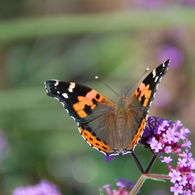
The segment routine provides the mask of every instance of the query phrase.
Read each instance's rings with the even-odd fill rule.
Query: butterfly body
[[[169,61],[166,61],[151,72],[138,87],[137,89],[130,98],[123,96],[122,95],[116,103],[100,93],[88,87],[72,82],[66,82],[55,80],[49,80],[45,82],[46,94],[56,99],[61,103],[68,113],[77,123],[78,128],[81,135],[89,145],[106,155],[123,155],[129,153],[131,153],[143,133],[147,118],[149,109],[157,88],[157,86],[161,79],[167,71],[169,65]]]

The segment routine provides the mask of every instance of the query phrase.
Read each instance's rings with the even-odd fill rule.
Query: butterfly
[[[140,139],[144,130],[147,120],[149,109],[154,98],[159,83],[168,70],[170,62],[169,59],[151,72],[142,82],[135,91],[130,98],[124,96],[121,96],[117,102],[115,102],[96,91],[86,86],[72,82],[65,82],[57,80],[49,80],[44,83],[47,95],[57,99],[63,106],[67,112],[77,123],[78,128],[81,135],[88,144],[102,153],[107,156],[122,155],[132,152]]]

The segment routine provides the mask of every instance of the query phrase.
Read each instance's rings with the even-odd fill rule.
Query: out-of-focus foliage
[[[194,78],[195,66],[195,6],[193,1],[166,1],[161,0],[149,2],[145,0],[133,1],[127,0],[115,1],[111,0],[99,1],[81,0],[75,1],[71,0],[13,1],[1,1],[0,12],[0,119],[0,128],[2,132],[0,140],[0,170],[0,194],[9,195],[15,187],[36,184],[42,179],[46,179],[55,183],[59,186],[62,193],[67,195],[98,194],[98,188],[107,183],[115,183],[116,178],[124,178],[135,182],[140,175],[133,160],[129,155],[118,157],[114,160],[105,164],[102,155],[87,145],[80,136],[75,123],[66,113],[58,102],[46,96],[43,81],[53,78],[81,83],[97,90],[114,100],[118,100],[116,95],[109,89],[101,83],[94,80],[94,76],[98,75],[103,80],[114,90],[121,95],[126,92],[141,75],[147,67],[154,68],[168,58],[172,60],[172,66],[160,85],[156,98],[149,114],[170,119],[178,119],[193,132],[195,124]],[[169,188],[168,184],[158,183],[153,184],[154,181],[147,181],[142,190],[142,194],[154,194],[162,189],[168,192]],[[136,150],[141,162],[146,166],[150,156],[150,152],[143,148],[138,146]],[[152,172],[167,172],[166,166],[159,169],[158,161]]]

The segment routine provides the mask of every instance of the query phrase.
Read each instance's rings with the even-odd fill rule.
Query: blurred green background
[[[80,136],[75,123],[66,113],[60,104],[54,99],[47,97],[43,84],[44,80],[53,79],[77,82],[93,88],[116,101],[117,97],[114,93],[100,82],[93,79],[97,75],[114,90],[122,96],[143,73],[146,67],[154,68],[168,58],[172,60],[172,66],[160,85],[158,93],[149,114],[173,120],[181,120],[184,125],[192,131],[191,140],[194,144],[195,108],[195,91],[194,87],[195,79],[194,75],[195,71],[195,1],[170,1],[160,0],[156,1],[110,0],[99,1],[95,0],[33,0],[11,0],[7,1],[2,0],[0,10],[0,117],[0,128],[4,135],[0,159],[0,195],[9,195],[15,187],[35,184],[44,178],[57,184],[63,194],[72,195],[86,195],[97,194],[100,187],[108,183],[115,184],[117,178],[124,178],[136,182],[140,174],[131,156],[121,156],[108,163],[104,163],[102,154],[89,147]],[[141,194],[169,194],[169,182],[164,183],[152,181],[147,181],[141,190]],[[143,165],[146,166],[152,154],[141,146],[137,146],[135,151]],[[154,173],[168,173],[167,167],[157,161],[152,171]]]

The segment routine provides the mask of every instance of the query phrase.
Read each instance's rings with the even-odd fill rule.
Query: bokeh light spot
[[[78,181],[82,183],[88,183],[95,179],[98,173],[98,168],[97,164],[92,158],[86,157],[81,157],[77,159],[73,162],[72,169],[72,173],[74,178]]]
[[[48,172],[52,175],[56,177],[60,177],[69,176],[71,175],[71,171],[72,161],[68,155],[63,152],[56,152],[51,154],[50,154],[48,158],[47,159],[46,164]]]

